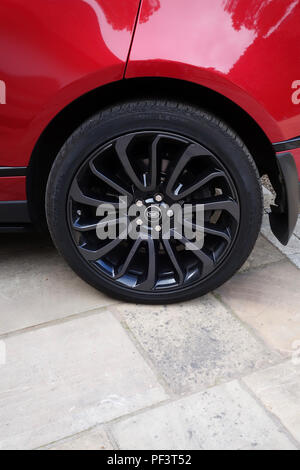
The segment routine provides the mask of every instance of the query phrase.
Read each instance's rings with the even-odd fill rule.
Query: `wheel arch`
[[[183,80],[153,77],[147,78],[134,78],[122,80],[95,89],[83,95],[68,105],[53,118],[39,138],[33,150],[28,168],[27,191],[30,215],[35,225],[45,225],[44,201],[46,185],[51,168],[56,156],[64,143],[81,123],[103,108],[125,101],[139,99],[172,99],[183,102],[201,107],[213,113],[227,123],[237,133],[247,146],[255,161],[261,175],[267,174],[277,192],[281,190],[278,168],[273,148],[270,141],[263,130],[247,112],[228,98],[209,88]]]

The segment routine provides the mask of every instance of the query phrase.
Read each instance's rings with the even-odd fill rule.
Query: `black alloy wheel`
[[[247,150],[236,136],[232,137],[228,128],[223,143],[221,137],[224,132],[211,116],[198,119],[198,131],[190,130],[188,121],[184,126],[163,121],[162,112],[159,108],[159,117],[142,115],[140,109],[141,104],[137,103],[138,112],[132,117],[133,109],[128,110],[127,120],[120,116],[120,109],[116,107],[116,121],[114,126],[103,117],[87,123],[71,137],[59,154],[50,175],[47,192],[47,213],[50,230],[58,248],[77,272],[94,286],[125,300],[150,303],[169,302],[191,298],[207,292],[222,283],[239,268],[249,254],[257,237],[261,219],[261,190],[256,169]],[[97,208],[103,204],[112,208],[112,215],[108,224],[116,226],[116,238],[100,240],[97,229],[107,227],[107,212],[97,216]],[[119,197],[126,197],[128,206],[134,204],[142,210],[141,217],[134,218],[120,212]],[[183,212],[188,204],[190,217],[183,217],[179,231],[173,207],[181,207]],[[136,228],[138,235],[134,238],[121,235],[134,219],[140,224]],[[203,238],[203,243],[198,246],[186,236],[186,225]],[[204,212],[203,224],[197,225],[196,216],[199,205]],[[249,172],[241,176],[248,181],[244,188],[235,173],[240,170]],[[251,200],[246,193],[252,192],[253,203],[248,216],[243,212]],[[243,165],[230,165],[238,158],[242,158]],[[169,226],[168,235],[163,228],[167,218]],[[246,250],[236,246],[242,243],[246,246]],[[217,147],[212,141],[219,137]]]
[[[94,269],[117,283],[133,289],[151,293],[162,289],[181,288],[203,279],[215,271],[226,254],[230,251],[239,227],[239,217],[240,209],[235,186],[229,174],[221,163],[212,153],[196,142],[173,134],[154,131],[125,134],[94,151],[88,160],[76,174],[69,193],[69,224],[73,239],[81,255]],[[109,240],[99,240],[96,232],[97,226],[102,220],[96,216],[96,208],[101,204],[112,204],[116,209],[116,218],[110,222],[123,230],[125,221],[118,214],[118,200],[119,196],[126,196],[128,205],[136,203],[144,206],[151,220],[157,220],[158,239],[153,236],[151,223],[146,227],[140,226],[140,235],[136,240],[119,238]],[[205,241],[203,248],[195,250],[186,249],[191,242],[185,236],[183,225],[180,238],[175,239],[176,227],[171,221],[170,237],[164,238],[160,223],[163,211],[167,213],[174,204],[190,204],[196,213],[196,205],[203,205],[205,216],[203,229],[191,220],[194,231],[204,231]]]

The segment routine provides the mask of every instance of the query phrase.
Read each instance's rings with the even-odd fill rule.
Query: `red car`
[[[19,231],[48,227],[57,248],[76,272],[93,286],[119,298],[138,302],[157,303],[180,301],[201,295],[221,285],[241,267],[253,248],[259,232],[263,213],[261,176],[268,175],[277,197],[269,214],[272,231],[283,244],[287,244],[296,224],[299,204],[300,148],[300,0],[0,0],[0,232]],[[128,206],[140,208],[140,213],[121,212],[120,197]],[[136,237],[122,236],[121,225],[135,227]],[[117,235],[105,238],[98,235],[113,228]],[[194,234],[194,239],[186,237],[186,223]],[[166,219],[169,224],[168,233],[163,229]]]

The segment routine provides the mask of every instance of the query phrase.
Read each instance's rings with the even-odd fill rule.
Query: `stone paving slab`
[[[262,372],[261,371],[248,376],[244,380],[247,385],[260,399],[265,407],[277,416],[294,437],[300,442],[300,354],[298,354],[294,362],[289,361],[271,368]],[[298,343],[298,350],[300,353],[300,340]]]
[[[27,234],[23,243],[13,237],[14,243],[7,241],[7,246],[4,254],[3,241],[0,251],[0,334],[4,334],[72,315],[115,303],[112,299],[95,290],[84,282],[70,269],[47,239],[34,235],[30,238]]]
[[[299,216],[297,225],[293,234],[287,246],[283,246],[276,238],[273,234],[270,225],[269,220],[270,204],[274,204],[274,196],[267,188],[263,187],[264,199],[265,213],[263,219],[262,227],[261,231],[263,235],[289,259],[296,267],[300,268],[300,214]]]
[[[288,261],[283,261],[247,272],[237,275],[217,291],[225,303],[245,322],[252,326],[263,339],[272,347],[276,349],[285,357],[290,356],[293,352],[292,348],[293,342],[300,339],[300,293],[299,270]]]
[[[295,230],[295,234],[299,239],[300,237],[300,217],[299,215],[298,223]]]
[[[7,361],[5,365],[0,366],[0,449],[29,449],[43,446],[90,428],[96,425],[161,401],[167,396],[153,374],[118,322],[110,313],[100,313],[9,337],[5,340]]]
[[[262,227],[261,231],[264,236],[275,246],[285,255],[289,258],[293,255],[298,254],[300,254],[300,240],[294,233],[292,236],[287,246],[283,246],[276,238],[273,234],[271,230],[269,220],[269,216],[266,214],[264,214],[263,219]],[[298,227],[299,225],[300,223],[298,223]]]
[[[216,293],[230,310],[212,295],[181,305],[152,307],[118,304],[86,285],[66,266],[47,237],[38,234],[0,235],[0,335],[51,322],[47,325],[0,339],[0,449],[46,448],[55,450],[112,449],[111,435],[121,448],[196,449],[295,449],[292,436],[300,442],[300,307],[300,218],[289,247],[282,247],[272,234],[265,213],[262,233],[251,256],[238,275]],[[104,308],[87,315],[75,316],[80,313],[110,305],[111,312],[118,310],[116,318]],[[108,437],[102,423],[116,419]],[[172,395],[172,402],[161,384],[164,380]],[[265,191],[266,208],[273,196]],[[4,348],[8,361],[2,366]],[[287,357],[292,357],[292,361],[281,362]],[[241,384],[236,381],[236,377],[241,377]]]
[[[264,203],[265,213],[267,214],[271,211],[270,206],[275,204],[275,197],[270,190],[263,186]],[[293,234],[300,238],[300,204],[299,206],[299,216],[297,225]],[[264,221],[266,222],[268,221],[268,217],[265,217]],[[265,223],[263,228],[267,229],[267,224]],[[269,231],[271,234],[271,230],[269,226]]]
[[[112,426],[112,432],[118,444],[121,449],[150,449],[191,450],[195,449],[218,450],[226,450],[253,449],[257,450],[296,449],[294,445],[284,431],[275,423],[258,403],[235,381],[231,382],[156,408],[121,421]]]
[[[296,267],[300,269],[300,254],[293,254],[295,255],[290,255],[289,258],[293,263]]]
[[[145,306],[125,304],[118,305],[116,309],[150,357],[155,367],[164,378],[173,392],[180,393],[202,389],[270,365],[279,359],[251,335],[232,314],[227,311],[221,303],[212,296],[209,295],[198,300],[175,305],[163,306]]]
[[[113,447],[105,431],[102,427],[97,427],[90,430],[81,433],[74,436],[41,448],[40,450],[69,451],[86,450],[113,450]]]
[[[270,243],[267,239],[260,235],[253,251],[248,259],[241,269],[241,272],[259,267],[265,265],[273,263],[285,259],[284,254]]]

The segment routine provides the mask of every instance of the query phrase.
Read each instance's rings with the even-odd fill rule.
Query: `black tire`
[[[222,121],[208,112],[192,106],[168,101],[155,100],[149,101],[145,100],[125,103],[103,110],[80,126],[67,141],[60,151],[53,165],[48,182],[46,196],[46,212],[50,233],[58,250],[77,274],[83,279],[96,288],[119,299],[141,303],[168,303],[182,301],[203,295],[217,288],[229,279],[244,263],[253,249],[260,230],[263,210],[261,183],[255,163],[249,152],[237,134]],[[81,178],[85,182],[93,176],[87,175],[86,163],[96,149],[103,149],[106,144],[130,133],[136,133],[138,139],[159,133],[166,145],[176,145],[170,139],[181,137],[189,143],[198,143],[210,152],[212,156],[224,170],[226,178],[220,185],[232,192],[230,197],[239,206],[239,218],[233,219],[230,214],[222,209],[220,215],[221,225],[226,227],[226,233],[230,233],[230,240],[225,240],[230,248],[224,248],[224,241],[211,235],[206,235],[208,246],[204,252],[213,259],[214,269],[204,276],[204,266],[200,258],[200,267],[194,268],[193,282],[185,282],[175,269],[171,276],[178,285],[159,289],[157,285],[141,282],[142,288],[138,289],[116,281],[108,271],[99,270],[99,265],[88,261],[83,256],[78,247],[82,241],[77,242],[77,238],[88,235],[80,234],[76,239],[73,230],[73,205],[77,204],[70,195],[70,190],[76,179]],[[156,264],[156,276],[164,274],[163,268]],[[135,276],[150,276],[150,266],[145,274],[141,271]],[[209,182],[209,195],[214,195],[215,188],[211,188]],[[141,256],[146,256],[145,250],[150,252],[150,246],[147,245]],[[193,160],[192,165],[200,165],[200,160]],[[213,165],[214,160],[208,160],[207,166]],[[188,255],[177,253],[175,257]],[[172,167],[172,159],[167,162]],[[90,214],[88,206],[85,213]],[[163,144],[159,144],[160,152]],[[191,166],[190,173],[195,168]],[[144,284],[148,289],[143,290]],[[175,246],[171,249],[177,250]]]

